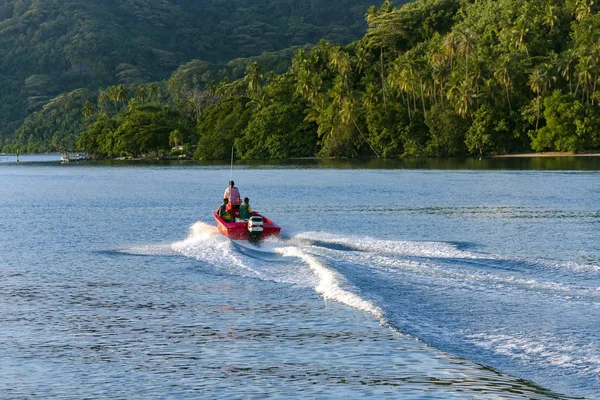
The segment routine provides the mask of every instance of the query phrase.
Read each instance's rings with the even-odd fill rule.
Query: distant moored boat
[[[90,156],[86,153],[74,153],[64,152],[61,158],[61,163],[68,163],[73,161],[77,161],[88,160]]]

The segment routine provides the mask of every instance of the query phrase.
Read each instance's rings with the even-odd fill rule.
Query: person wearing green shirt
[[[244,220],[248,220],[251,217],[252,213],[252,209],[250,205],[249,204],[249,200],[246,196],[243,200],[243,202],[240,206],[239,211],[239,218]]]

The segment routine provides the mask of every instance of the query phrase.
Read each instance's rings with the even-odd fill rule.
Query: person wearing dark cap
[[[252,213],[252,209],[250,205],[249,204],[249,198],[245,197],[242,204],[240,205],[239,212],[239,218],[244,220],[248,220],[251,217]]]
[[[234,186],[234,181],[229,181],[229,187],[225,190],[224,195],[224,199],[225,197],[229,199],[230,204],[235,205],[239,205],[241,202],[240,192],[239,192],[238,188]]]
[[[228,209],[230,211],[232,218],[238,217],[239,213],[239,208],[241,201],[239,190],[234,186],[234,181],[229,181],[229,187],[225,190],[224,197],[229,198],[229,204]]]

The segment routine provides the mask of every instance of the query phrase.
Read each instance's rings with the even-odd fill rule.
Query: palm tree
[[[529,24],[527,21],[526,17],[522,16],[523,17],[519,18],[512,31],[513,37],[513,43],[514,47],[518,50],[524,50],[528,57],[529,55],[528,48],[526,42],[526,37],[529,31]]]
[[[468,90],[469,84],[469,73],[468,71],[469,59],[470,52],[475,48],[477,36],[468,29],[463,30],[459,35],[458,49],[459,53],[465,55],[465,84],[466,90]]]
[[[137,112],[138,108],[138,104],[136,100],[135,99],[131,99],[128,104],[127,107],[127,112],[130,114]]]
[[[358,42],[358,45],[356,46],[355,55],[355,62],[358,73],[362,73],[363,69],[368,65],[368,56],[367,52],[365,48],[361,43],[362,42]]]
[[[414,108],[416,109],[416,98],[414,86],[415,82],[414,75],[414,66],[411,59],[404,53],[393,62],[392,71],[388,78],[389,84],[392,89],[397,89],[400,93],[404,104],[406,105],[409,117],[411,119],[410,96],[409,92],[412,92]],[[405,101],[404,94],[406,92],[407,97]]]
[[[473,94],[476,101],[476,107],[479,108],[479,99],[481,95],[481,90],[485,83],[487,70],[486,69],[487,63],[480,59],[475,57],[473,64],[472,72],[469,77],[469,88],[472,88]]]
[[[500,85],[504,87],[506,94],[507,100],[509,107],[509,109],[512,113],[512,108],[510,100],[509,89],[512,88],[513,84],[511,77],[511,55],[506,55],[501,58],[500,62],[496,65],[496,71],[494,72],[494,76]]]
[[[307,99],[309,98],[310,94],[310,82],[311,76],[309,72],[303,67],[298,69],[295,75],[296,79],[296,90],[298,94]]]
[[[495,84],[494,78],[485,78],[483,84],[483,86],[485,90],[485,96],[487,100],[488,98],[488,102],[493,102],[496,95],[494,82]],[[509,105],[510,107],[510,103],[509,101]]]
[[[257,94],[260,88],[260,84],[264,76],[264,71],[262,67],[257,62],[253,62],[247,67],[244,79],[247,83],[248,87],[252,93]]]
[[[331,110],[327,105],[323,94],[319,94],[311,104],[307,111],[307,114],[304,120],[306,122],[314,122],[317,126],[317,133],[319,137],[325,137],[329,135],[333,132],[335,124],[332,123]]]
[[[106,95],[110,101],[112,101],[115,109],[115,113],[118,114],[119,111],[117,103],[117,87],[115,86],[110,86],[106,91]]]
[[[395,83],[395,87],[399,88],[403,101],[407,108],[409,118],[412,118],[411,111],[411,98],[410,93],[412,93],[412,99],[413,105],[416,111],[416,99],[414,87],[414,80],[410,68],[403,68],[401,64],[397,68],[394,81]],[[404,97],[404,93],[406,93],[406,100]]]
[[[433,98],[434,102],[437,102],[438,91],[439,92],[440,100],[443,101],[444,95],[445,78],[449,73],[450,69],[448,64],[446,61],[446,56],[444,53],[444,49],[443,44],[438,44],[433,41],[430,41],[430,49],[428,55],[428,62],[431,68],[430,74],[433,87],[433,93],[431,97]]]
[[[542,21],[549,27],[550,27],[550,32],[554,32],[555,25],[557,24],[559,18],[556,14],[556,7],[548,4],[544,10],[543,13],[542,17]]]
[[[384,59],[384,50],[394,48],[398,38],[404,34],[404,28],[401,20],[401,16],[399,12],[393,8],[390,2],[386,0],[379,10],[375,8],[371,7],[366,16],[366,20],[369,26],[365,38],[367,47],[375,49],[379,49],[380,55],[380,73],[384,106],[386,105],[385,88]]]
[[[477,95],[470,89],[465,87],[460,97],[456,110],[458,114],[462,117],[466,117],[469,115],[471,108],[470,104],[474,101],[472,100],[477,98]]]
[[[377,101],[377,86],[371,83],[367,84],[367,85],[363,94],[363,106],[367,109],[371,108]]]
[[[599,78],[600,70],[599,72],[600,61],[600,57],[599,50],[600,52],[600,47],[597,43],[593,48],[591,52],[592,56],[592,72],[593,78],[592,76],[593,85],[591,91],[590,97],[592,100],[592,105],[594,102],[596,89]]]
[[[528,85],[530,86],[531,90],[535,92],[537,96],[537,105],[536,128],[536,132],[539,126],[540,108],[541,93],[545,89],[546,85],[546,72],[539,68],[535,68],[530,75],[528,81]]]
[[[148,91],[146,87],[142,86],[138,87],[135,93],[135,96],[138,101],[142,103],[144,103],[147,101],[148,97]]]
[[[344,83],[346,90],[348,87],[348,76],[351,71],[351,63],[349,54],[342,50],[339,46],[335,46],[330,53],[330,65],[334,67],[340,75]]]
[[[140,115],[136,112],[139,110],[139,106],[136,100],[135,99],[131,99],[128,104],[127,107],[128,119],[134,121],[137,125],[140,130],[142,129],[142,123],[140,119]]]
[[[96,111],[94,106],[89,100],[84,103],[84,104],[82,108],[82,114],[87,120],[91,120]]]
[[[100,89],[98,95],[98,104],[100,111],[101,109],[102,114],[108,114],[109,107],[108,106],[109,97],[107,91],[105,90]]]
[[[310,102],[314,102],[316,97],[320,90],[322,83],[322,79],[318,74],[314,73],[314,74],[307,70],[307,69],[303,67],[298,70],[296,77],[296,92],[301,96]]]
[[[177,129],[174,130],[169,133],[169,144],[174,147],[179,147],[183,140],[183,134]]]
[[[470,109],[470,105],[473,99],[476,97],[472,90],[467,87],[464,81],[455,73],[451,77],[447,85],[447,98],[454,107],[458,115],[462,117],[468,116]]]
[[[576,70],[578,81],[575,91],[575,97],[577,94],[578,88],[581,84],[583,85],[582,94],[582,102],[586,99],[586,95],[589,102],[590,90],[590,86],[592,82],[592,75],[595,68],[594,61],[592,57],[588,55],[580,58],[580,63],[576,66]]]
[[[463,83],[456,73],[453,73],[450,78],[446,85],[447,89],[446,94],[448,100],[453,105],[457,103],[462,91],[462,85]]]
[[[149,101],[153,102],[157,101],[160,95],[160,90],[159,86],[155,83],[149,83],[147,87],[147,94]]]
[[[397,59],[399,62],[399,74],[402,79],[400,80],[405,84],[410,82],[410,87],[412,94],[414,108],[416,112],[416,99],[415,86],[416,64],[414,58],[410,57],[408,53],[405,53]]]
[[[292,58],[292,62],[291,71],[297,73],[301,68],[305,68],[306,66],[307,61],[305,53],[303,49],[298,49]]]
[[[115,100],[120,103],[124,103],[128,100],[129,90],[125,85],[121,84],[115,87]]]
[[[592,14],[592,6],[595,2],[592,0],[568,0],[567,3],[567,7],[570,11],[573,16],[577,19],[575,20],[580,21],[586,18]]]
[[[359,106],[356,105],[355,96],[351,95],[342,103],[340,112],[340,116],[342,123],[347,123],[351,121],[356,129],[363,140],[370,148],[376,156],[376,157],[380,157],[380,154],[374,147],[368,139],[368,138],[359,126],[354,116],[356,113],[355,109]]]
[[[453,58],[457,55],[459,43],[458,39],[458,35],[451,33],[449,33],[445,38],[443,42],[442,48],[444,56],[450,60],[450,69],[453,70]]]
[[[569,49],[562,53],[562,54],[558,61],[558,70],[564,78],[568,80],[570,94],[573,94],[572,85],[572,79],[574,68],[575,63],[577,59],[574,49]]]
[[[250,108],[256,111],[260,110],[268,106],[270,99],[267,91],[262,88],[259,88],[258,93],[254,94],[251,99],[246,105]]]

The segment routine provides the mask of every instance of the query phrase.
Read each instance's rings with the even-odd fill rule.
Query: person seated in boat
[[[252,216],[252,209],[250,205],[249,204],[249,198],[245,197],[242,204],[240,205],[239,212],[239,218],[246,221]]]
[[[223,202],[220,206],[217,212],[217,215],[227,222],[231,222],[233,220],[231,212],[229,208],[228,209],[229,203],[229,199],[226,197],[224,197]]]

